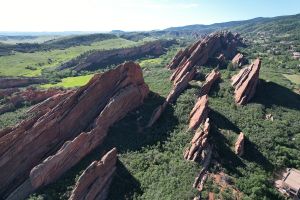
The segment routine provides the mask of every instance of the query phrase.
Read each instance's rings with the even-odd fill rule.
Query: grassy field
[[[74,77],[71,77],[63,78],[61,82],[54,84],[46,84],[40,86],[43,88],[60,87],[69,88],[82,86],[86,84],[93,76],[93,74],[89,74],[91,75],[86,75]]]
[[[283,74],[284,78],[285,77],[290,81],[295,84],[300,85],[300,74]]]
[[[4,56],[0,57],[0,76],[37,76],[41,75],[41,70],[45,68],[54,67],[81,54],[83,52],[95,49],[100,50],[104,50],[118,48],[131,47],[142,43],[145,41],[136,42],[120,38],[115,39],[111,39],[99,42],[94,43],[88,46],[79,46],[73,47],[63,50],[42,51],[33,53],[22,53],[16,52],[15,55]]]

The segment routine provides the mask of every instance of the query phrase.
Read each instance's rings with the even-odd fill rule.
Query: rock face
[[[25,90],[21,90],[23,91],[16,90],[18,91],[14,93],[9,95],[10,94],[5,95],[6,97],[5,103],[4,105],[0,107],[0,114],[2,114],[6,112],[11,111],[18,107],[24,103],[26,102],[31,104],[35,104],[45,100],[46,99],[52,96],[63,92],[62,90],[54,89],[43,90],[39,90],[32,88],[28,88]]]
[[[199,95],[200,96],[207,95],[211,87],[215,81],[221,78],[221,73],[217,70],[215,69],[210,72],[212,73],[207,74],[205,78],[207,79],[205,81],[201,88]]]
[[[85,53],[80,56],[65,63],[58,67],[59,70],[70,68],[76,71],[87,70],[94,70],[100,67],[105,67],[108,65],[121,63],[127,60],[140,58],[146,56],[158,56],[162,55],[165,51],[165,49],[175,43],[175,40],[156,40],[158,41],[149,42],[143,45],[129,48],[123,48],[117,49],[96,51]]]
[[[196,130],[199,126],[202,122],[203,123],[206,118],[207,118],[209,110],[208,105],[208,96],[206,95],[199,97],[195,105],[190,114],[189,130]]]
[[[261,64],[261,60],[257,59],[250,65],[240,70],[240,72],[236,75],[232,77],[232,84],[235,88],[235,102],[242,105],[247,103],[254,96],[259,79],[259,72]]]
[[[116,168],[117,152],[116,148],[114,148],[105,155],[104,155],[100,161],[95,161],[90,164],[84,171],[81,175],[76,183],[75,187],[69,199],[70,200],[105,200],[107,196],[108,192],[109,186],[112,180],[113,174]]]
[[[32,78],[18,77],[14,78],[6,77],[0,77],[0,89],[14,88],[17,87],[25,87],[34,84],[39,84],[49,82],[45,79],[37,78]]]
[[[190,47],[179,51],[167,67],[170,69],[183,68],[181,67],[185,66],[189,61],[191,66],[199,65],[203,65],[207,63],[208,59],[212,57],[218,57],[221,55],[227,59],[232,59],[235,54],[236,54],[238,46],[243,45],[242,40],[238,34],[233,34],[230,32],[217,32],[211,34],[196,42]]]
[[[246,60],[243,54],[239,53],[237,54],[236,54],[234,58],[232,60],[232,64],[236,67],[240,67],[244,65],[245,63],[246,65]]]
[[[69,169],[103,141],[110,126],[123,117],[130,111],[141,105],[149,91],[148,87],[144,82],[141,68],[136,64],[132,62],[128,62],[119,66],[115,69],[102,74],[95,75],[86,85],[73,92],[64,95],[56,96],[38,105],[40,107],[32,109],[38,112],[30,118],[24,121],[4,134],[0,139],[0,196],[6,196],[19,186],[11,195],[11,199],[15,199],[21,193],[28,193],[36,189],[41,186],[52,182]]]
[[[242,156],[244,153],[244,145],[245,137],[243,133],[241,132],[239,135],[239,136],[235,144],[235,153],[240,156]]]

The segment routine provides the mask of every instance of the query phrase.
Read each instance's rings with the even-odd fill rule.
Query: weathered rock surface
[[[207,95],[210,90],[211,87],[215,81],[221,78],[221,73],[217,70],[215,69],[210,72],[212,73],[207,74],[205,78],[206,78],[206,79],[202,86],[200,91],[199,96]]]
[[[259,72],[261,64],[261,60],[257,59],[250,65],[240,70],[240,72],[236,75],[232,77],[232,84],[235,88],[235,102],[242,105],[247,103],[254,96],[259,79]]]
[[[207,118],[209,110],[208,105],[208,96],[206,95],[199,97],[195,105],[190,114],[189,130],[196,130],[199,126],[202,122],[203,123],[206,118]]]
[[[232,64],[236,67],[240,67],[244,65],[245,63],[246,65],[246,60],[243,54],[239,53],[237,54],[236,54],[234,58],[232,60]]]
[[[209,58],[213,57],[217,57],[221,55],[228,59],[232,59],[235,54],[236,54],[238,46],[243,45],[242,40],[238,34],[233,34],[230,32],[215,32],[194,43],[191,47],[179,51],[167,67],[170,69],[174,69],[182,67],[186,65],[186,63],[190,62],[192,66],[199,65],[205,65]]]
[[[185,159],[195,161],[198,159],[203,160],[203,158],[201,154],[203,150],[207,147],[208,143],[208,136],[210,129],[210,127],[209,118],[206,118],[206,120],[203,126],[204,127],[199,127],[196,131],[196,132],[191,142],[191,147],[187,148],[185,152],[184,157]]]
[[[235,153],[240,156],[242,156],[244,153],[244,145],[245,137],[243,133],[241,132],[239,135],[239,136],[235,144]]]
[[[69,92],[68,96],[57,96],[47,100],[47,103],[42,102],[39,106],[47,109],[42,110],[35,108],[35,110],[41,111],[24,121],[0,138],[0,195],[5,197],[20,185],[20,187],[12,194],[11,199],[18,196],[18,192],[25,193],[21,188],[25,188],[31,191],[56,180],[61,175],[84,157],[88,153],[102,142],[107,133],[107,129],[114,123],[123,117],[130,111],[142,104],[143,100],[147,95],[149,91],[148,87],[144,82],[141,68],[136,64],[132,62],[128,62],[119,66],[115,69],[102,74],[95,75],[88,84],[80,88],[74,92]],[[57,99],[61,100],[57,105]],[[29,179],[30,187],[27,180]],[[25,187],[22,183],[27,184]]]
[[[69,199],[70,200],[102,200],[106,199],[108,192],[109,187],[112,180],[113,174],[116,168],[117,152],[116,147],[103,156],[101,160],[92,162],[84,171],[81,175],[76,183],[75,187]]]
[[[165,49],[175,43],[175,40],[158,40],[156,41],[149,42],[143,45],[129,48],[124,48],[108,50],[102,50],[85,53],[80,56],[65,63],[58,67],[59,70],[70,68],[76,71],[87,70],[94,70],[100,67],[105,67],[108,65],[121,63],[127,60],[140,58],[146,56],[158,56],[162,55],[165,51]]]
[[[0,89],[14,88],[17,87],[25,87],[34,84],[39,84],[49,82],[45,79],[40,78],[36,78],[30,77],[32,78],[22,77],[0,77]]]

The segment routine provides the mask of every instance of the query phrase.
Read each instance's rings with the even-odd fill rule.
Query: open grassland
[[[136,42],[120,38],[115,39],[111,39],[93,43],[88,46],[81,46],[71,47],[64,50],[41,51],[33,53],[21,53],[17,52],[13,55],[5,56],[0,57],[0,76],[37,76],[41,75],[41,70],[46,68],[53,67],[57,66],[66,61],[78,56],[84,52],[91,50],[105,50],[117,48],[121,48],[130,47],[144,43],[144,41]]]
[[[82,86],[88,83],[88,82],[93,76],[93,74],[89,74],[91,75],[86,75],[74,77],[70,77],[64,78],[61,80],[61,82],[53,84],[46,84],[40,86],[43,88],[60,87],[69,88]]]

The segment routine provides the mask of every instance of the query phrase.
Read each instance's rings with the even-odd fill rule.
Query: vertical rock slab
[[[206,95],[199,97],[195,105],[190,114],[189,130],[196,130],[199,126],[202,122],[203,123],[206,118],[207,118],[209,110],[208,105],[208,96]]]
[[[243,54],[239,53],[237,54],[236,54],[234,58],[233,58],[231,62],[232,62],[233,66],[238,67],[239,67],[243,66],[246,62],[246,60]]]
[[[242,156],[244,153],[244,145],[245,137],[243,133],[241,132],[239,135],[237,140],[235,144],[235,153],[240,156]]]
[[[239,73],[236,75],[232,77],[232,86],[235,87],[235,92],[234,90],[235,96],[235,102],[238,104],[243,105],[249,102],[253,96],[254,96],[259,79],[259,72],[261,64],[261,63],[260,59],[256,59],[252,64],[245,68],[241,69]]]
[[[73,190],[69,200],[105,200],[107,196],[108,192],[109,186],[112,180],[113,174],[115,172],[116,166],[117,156],[117,152],[116,148],[114,148],[108,152],[102,157],[100,161],[95,161],[90,164],[84,171],[81,175],[76,183],[75,187]]]

